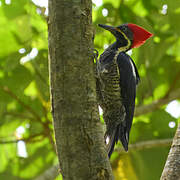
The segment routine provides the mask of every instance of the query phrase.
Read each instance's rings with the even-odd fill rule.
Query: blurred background
[[[150,39],[141,47],[128,52],[136,63],[141,79],[137,92],[136,104],[137,106],[133,125],[130,136],[130,149],[128,154],[123,152],[119,143],[111,159],[115,179],[128,180],[159,180],[168,154],[173,136],[174,136],[180,115],[180,104],[178,100],[180,97],[180,0],[93,0],[93,25],[96,32],[94,43],[97,50],[101,53],[115,40],[111,34],[97,27],[98,23],[117,26],[124,23],[130,22],[142,26],[155,35]],[[61,176],[56,177],[56,171],[58,162],[54,146],[52,119],[50,111],[49,90],[48,63],[48,43],[47,38],[48,0],[0,0],[0,179],[13,180],[27,180],[46,177],[49,172],[51,179],[61,179]],[[100,108],[101,119],[102,121],[102,113]]]

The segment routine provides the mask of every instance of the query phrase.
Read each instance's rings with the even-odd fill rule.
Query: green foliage
[[[37,7],[32,2],[24,0],[14,0],[8,5],[3,1],[0,8],[0,31],[1,35],[0,52],[0,115],[1,119],[0,124],[0,139],[2,152],[0,156],[1,165],[0,168],[0,179],[31,179],[40,174],[57,162],[57,158],[52,145],[53,139],[50,110],[49,93],[48,62],[47,37],[47,28],[45,16],[38,15],[36,11]],[[28,158],[19,157],[17,153],[18,150],[16,141],[20,138],[25,139]],[[17,127],[24,127],[25,131],[20,137],[17,132]],[[38,55],[34,58],[31,52],[33,48],[38,48]],[[18,50],[22,48],[26,49],[24,53],[20,54]],[[22,62],[22,58],[27,56],[31,57],[26,61]],[[30,52],[31,56],[28,55]]]
[[[0,92],[0,144],[1,148],[0,161],[0,179],[10,179],[12,180],[31,179],[39,175],[52,166],[57,163],[57,157],[53,145],[53,141],[52,120],[50,112],[48,65],[47,30],[46,17],[44,13],[44,8],[38,7],[30,1],[22,0],[12,0],[11,4],[7,4],[2,0],[0,4]],[[98,7],[94,4],[93,7],[93,23],[96,30],[96,34],[94,42],[97,50],[102,54],[104,45],[108,45],[114,41],[113,35],[97,27],[98,23],[105,24],[118,25],[129,22],[135,23],[144,27],[154,34],[154,37],[148,40],[148,42],[138,49],[133,49],[132,57],[137,65],[141,77],[141,81],[137,91],[137,106],[142,106],[167,97],[170,93],[180,87],[180,50],[180,24],[178,23],[180,19],[180,1],[176,0],[124,0],[118,1],[108,0],[104,0],[102,5]],[[135,179],[142,180],[159,179],[169,148],[157,146],[156,148],[144,149],[140,151],[133,150],[128,154],[120,156],[114,153],[112,160],[115,175],[121,179],[128,180]],[[135,143],[143,141],[164,139],[173,137],[177,124],[177,119],[173,117],[165,111],[166,104],[151,113],[145,114],[135,118],[130,137],[130,143]],[[17,140],[21,138],[25,140],[28,157],[24,158],[18,156]],[[17,128],[21,126],[26,130],[21,136],[17,134]],[[32,48],[38,49],[38,54],[32,57]],[[169,128],[169,122],[176,122],[175,128]],[[108,9],[108,16],[103,16],[103,9]]]

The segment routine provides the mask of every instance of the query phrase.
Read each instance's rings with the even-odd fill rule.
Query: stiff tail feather
[[[111,135],[106,134],[105,136],[105,140],[107,145],[107,150],[109,158],[110,158],[111,155],[114,149],[115,143],[119,142],[117,141],[120,140],[122,144],[125,151],[128,151],[128,145],[129,137],[128,133],[129,134],[126,130],[126,126],[125,128],[122,124],[119,124],[115,130],[111,133]]]

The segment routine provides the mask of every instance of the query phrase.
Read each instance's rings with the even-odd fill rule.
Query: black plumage
[[[128,151],[129,135],[132,123],[134,113],[136,92],[136,86],[140,80],[138,72],[136,67],[133,61],[130,56],[126,54],[126,51],[129,50],[132,43],[132,34],[125,25],[115,28],[111,27],[110,31],[116,38],[116,42],[108,47],[103,53],[97,63],[97,90],[98,100],[99,104],[103,110],[103,117],[106,124],[106,129],[105,138],[107,146],[108,155],[110,157],[114,149],[114,145],[120,140],[125,150]],[[109,30],[110,25],[104,28]],[[120,30],[119,34],[117,30],[121,29]],[[99,25],[102,27],[103,25]],[[123,33],[120,32],[123,31]]]

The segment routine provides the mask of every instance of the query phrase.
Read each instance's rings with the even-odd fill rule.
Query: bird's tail
[[[109,136],[106,132],[105,139],[107,146],[107,150],[109,158],[110,158],[111,155],[114,149],[115,143],[119,142],[117,141],[120,140],[123,146],[125,151],[128,151],[129,134],[127,131],[126,127],[124,127],[124,126],[122,123],[118,125]]]

